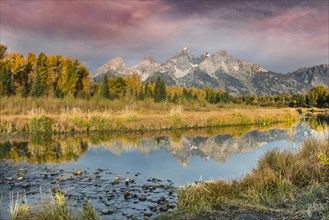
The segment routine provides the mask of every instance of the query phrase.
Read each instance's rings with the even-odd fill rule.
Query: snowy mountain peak
[[[209,52],[206,52],[201,55],[208,58],[212,55],[209,53]]]
[[[108,63],[115,64],[120,63],[124,63],[124,60],[120,57],[115,57],[111,59]]]
[[[200,55],[197,59],[197,63],[200,64],[201,63],[206,59],[211,57],[211,54],[208,52],[204,52],[204,53]]]
[[[179,51],[189,51],[190,50],[188,46],[186,45]]]
[[[146,55],[143,59],[142,61],[146,60],[152,62],[156,62],[154,58],[152,56]]]
[[[109,75],[107,76],[114,77],[124,75],[128,75],[130,74],[130,70],[126,65],[124,61],[121,57],[114,57],[104,65],[98,69],[95,73],[94,78],[97,79],[105,77],[103,76],[105,75]]]
[[[115,57],[109,61],[105,66],[107,66],[113,70],[117,71],[118,70],[127,70],[128,68],[125,63],[124,60],[120,57]]]
[[[135,73],[139,74],[142,78],[143,81],[147,78],[154,72],[156,67],[160,65],[155,61],[153,57],[149,56],[145,56],[138,64],[133,67],[132,66],[132,71]]]
[[[221,50],[217,52],[212,56],[218,57],[229,58],[234,58],[228,54],[226,50]]]
[[[188,72],[198,64],[198,61],[196,57],[191,54],[188,46],[185,46],[177,52],[173,57],[169,59],[163,64],[158,68],[158,72],[165,73],[169,74],[175,78],[179,78],[184,76],[188,74]]]

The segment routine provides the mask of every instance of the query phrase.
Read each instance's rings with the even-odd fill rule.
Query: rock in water
[[[82,174],[83,173],[79,170],[76,170],[72,173],[77,176],[78,176]]]

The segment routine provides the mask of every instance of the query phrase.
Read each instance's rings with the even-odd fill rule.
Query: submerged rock
[[[129,191],[126,191],[124,194],[124,199],[129,199],[129,198],[131,194]]]
[[[152,213],[150,212],[145,212],[144,215],[146,217],[151,217],[152,215]]]
[[[141,197],[140,195],[138,199],[140,200],[138,201],[146,201],[147,197],[146,199],[146,196],[141,195]]]
[[[104,215],[109,215],[113,214],[113,211],[108,209],[104,209],[100,212]]]
[[[157,212],[158,210],[159,209],[155,206],[149,206],[149,209],[154,212]]]
[[[168,210],[168,206],[166,205],[161,205],[159,209],[160,211],[164,212]]]

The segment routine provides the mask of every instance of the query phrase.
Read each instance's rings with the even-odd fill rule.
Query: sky
[[[198,56],[205,52],[215,53],[220,50],[225,50],[234,57],[256,63],[272,71],[285,73],[294,71],[299,68],[329,63],[329,0],[223,0],[96,0],[92,1],[86,0],[0,0],[0,43],[8,46],[8,52],[14,51],[26,54],[31,51],[36,53],[57,54],[77,58],[90,69],[91,73],[114,57],[121,56],[130,67],[137,64],[146,55],[153,56],[157,62],[161,63],[173,56],[178,50],[186,45],[190,47],[192,54]]]

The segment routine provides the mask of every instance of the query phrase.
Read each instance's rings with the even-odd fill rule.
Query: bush
[[[30,133],[48,133],[52,132],[52,120],[49,118],[45,116],[41,116],[40,118],[32,118],[29,122],[29,129],[28,129]]]
[[[104,118],[100,116],[92,116],[89,120],[89,122],[90,130],[95,131],[105,131],[112,130],[113,126],[113,120],[108,118]]]

